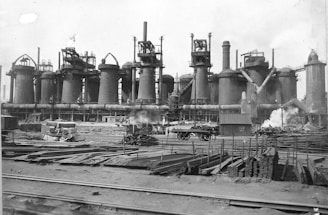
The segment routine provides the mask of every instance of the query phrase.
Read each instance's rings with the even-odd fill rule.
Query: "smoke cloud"
[[[265,120],[261,127],[265,128],[266,127],[281,127],[282,123],[285,125],[292,116],[298,113],[298,108],[295,108],[289,107],[287,110],[279,108],[279,109],[272,111],[271,116],[270,114],[270,119]]]

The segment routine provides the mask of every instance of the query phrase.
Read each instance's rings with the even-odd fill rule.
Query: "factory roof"
[[[243,125],[247,124],[251,125],[252,124],[250,114],[221,114],[219,120],[221,125],[234,124],[238,124]]]

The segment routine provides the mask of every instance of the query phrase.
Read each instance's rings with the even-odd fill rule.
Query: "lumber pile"
[[[216,168],[220,168],[225,161],[231,157],[226,154],[219,158],[208,163],[200,165],[199,168],[199,174],[204,175],[208,175],[213,173],[210,173],[216,169]]]
[[[211,155],[203,156],[187,161],[187,174],[198,174],[199,170],[199,167],[203,164],[205,164],[215,160],[220,159],[221,155],[219,154],[214,154],[216,155]]]
[[[239,157],[228,157],[226,160],[216,166],[215,167],[212,171],[211,174],[214,175],[219,173],[225,169],[226,169],[227,166],[237,160],[241,158]]]
[[[299,159],[296,162],[296,163],[294,171],[296,175],[298,181],[303,184],[309,184],[309,182],[306,172],[304,165],[305,165],[306,161]]]
[[[326,144],[328,141],[328,135],[327,133],[319,132],[321,133],[309,134],[305,133],[301,134],[292,134],[276,135],[270,138],[269,137],[269,142],[272,146],[273,145],[277,144],[277,147],[282,148],[294,148],[301,152],[307,153],[327,153],[328,151],[328,145]]]
[[[245,166],[245,177],[258,177],[259,166],[259,162],[257,158],[255,157],[248,157],[245,162],[246,163]]]
[[[309,159],[308,164],[308,169],[312,179],[313,184],[315,185],[324,186],[328,186],[328,180],[327,173],[328,167],[327,167],[323,165],[317,165],[320,166],[319,168],[315,165],[318,164],[325,160],[324,158],[320,158],[318,159]]]
[[[272,147],[268,147],[267,150],[266,150],[263,152],[259,162],[259,170],[258,177],[263,178],[272,179],[277,180],[277,172],[278,162],[279,158],[278,153],[276,149]]]
[[[230,164],[227,169],[229,178],[230,177],[244,177],[245,171],[245,162],[248,158],[249,157],[245,157],[240,159]]]

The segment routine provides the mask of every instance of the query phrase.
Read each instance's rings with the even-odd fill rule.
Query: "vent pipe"
[[[224,41],[222,45],[223,51],[223,68],[222,68],[223,70],[230,69],[230,45],[229,41]]]

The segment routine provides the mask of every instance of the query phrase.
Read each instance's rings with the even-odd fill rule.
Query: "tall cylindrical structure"
[[[223,51],[223,57],[222,66],[222,70],[230,69],[230,45],[229,41],[224,41],[222,45]]]
[[[209,95],[208,75],[207,68],[202,64],[198,64],[195,68],[196,75],[192,86],[191,100],[193,104],[205,104],[209,103],[210,96]]]
[[[56,93],[56,74],[52,72],[44,72],[41,76],[40,78],[41,82],[41,97],[40,104],[46,104],[54,102],[55,97]]]
[[[297,81],[295,73],[296,72],[288,68],[284,68],[277,72],[277,77],[280,90],[279,89],[280,93],[281,103],[283,104],[291,100],[292,99],[297,98]]]
[[[308,62],[305,66],[306,70],[306,105],[310,113],[326,114],[327,112],[326,100],[325,95],[325,65],[327,65],[323,63],[318,60],[318,55],[312,50],[308,58]]]
[[[168,102],[168,98],[169,94],[173,92],[174,86],[174,80],[173,76],[169,75],[162,75],[162,89],[161,93],[162,93],[161,97],[162,99],[162,103],[166,104]]]
[[[100,64],[98,67],[101,72],[100,79],[99,93],[98,100],[98,104],[102,104],[113,103],[113,104],[118,103],[118,76],[119,66],[114,64]]]
[[[82,77],[79,71],[75,70],[67,70],[67,71],[64,75],[63,85],[62,90],[62,94],[61,103],[77,103],[82,91]]]
[[[86,78],[86,86],[87,86],[85,90],[86,92],[86,98],[88,103],[96,103],[98,102],[99,86],[100,80],[98,75],[93,75]]]
[[[138,96],[137,102],[139,103],[143,103],[148,104],[155,103],[156,98],[155,89],[155,68],[152,66],[146,67],[148,66],[145,66],[141,68],[140,74]]]
[[[19,65],[15,65],[14,67],[13,65],[13,71],[15,75],[16,73],[15,82],[15,94],[13,103],[18,104],[33,104],[34,102],[34,91],[33,76],[35,72],[35,68],[30,66]]]
[[[219,97],[219,105],[241,104],[241,96],[243,91],[246,91],[246,80],[240,76],[240,73],[232,70],[223,70],[219,75],[219,93],[218,91]]]
[[[212,75],[209,79],[209,83],[210,99],[210,104],[218,105],[216,104],[218,104],[219,92],[219,77],[216,73],[215,75]]]

